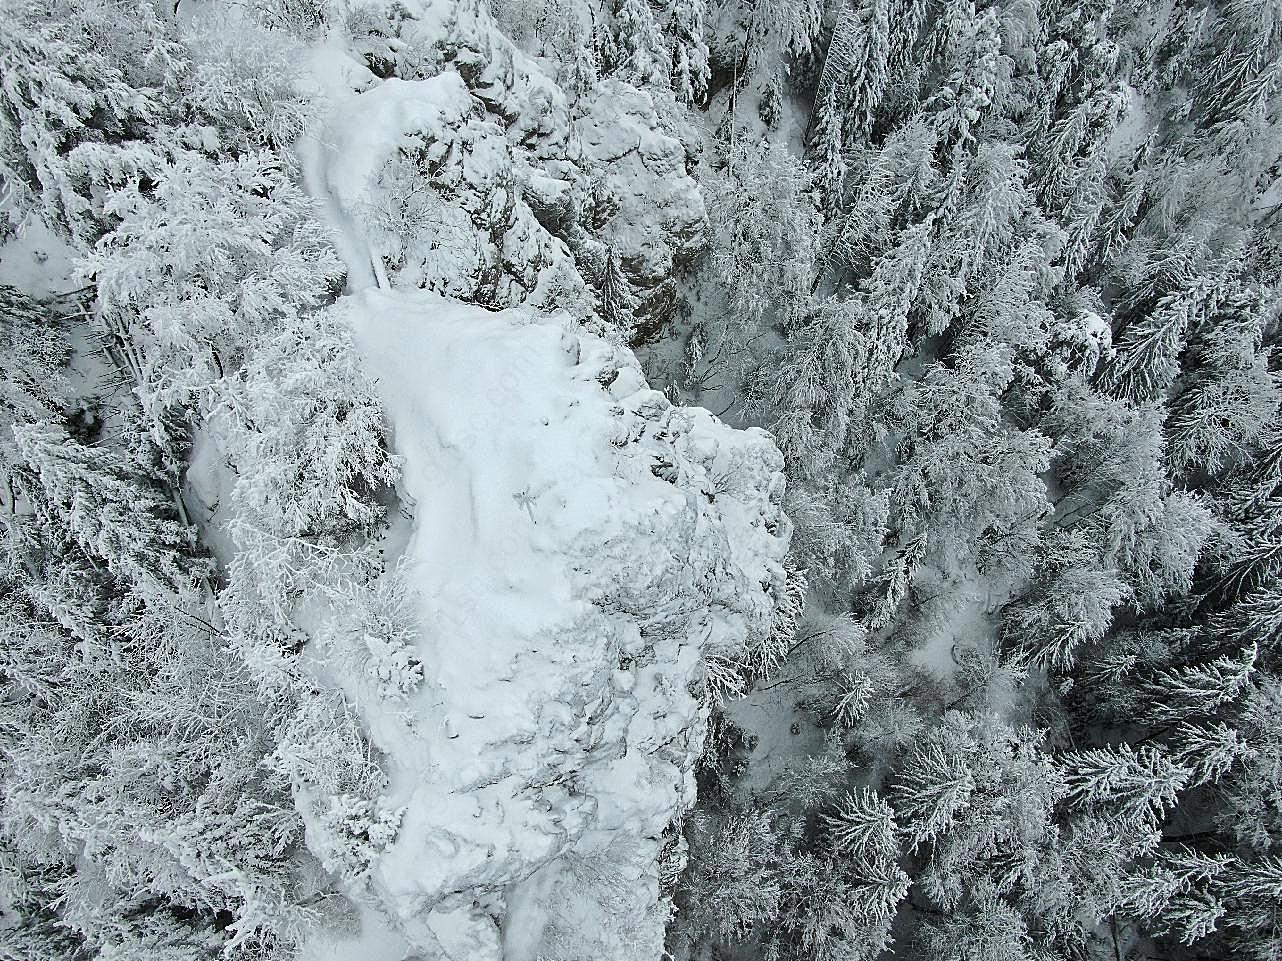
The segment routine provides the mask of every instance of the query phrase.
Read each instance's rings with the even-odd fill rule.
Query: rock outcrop
[[[568,317],[520,309],[495,313],[416,291],[367,293],[349,299],[357,342],[392,421],[414,518],[400,573],[415,590],[422,683],[404,699],[381,700],[368,676],[334,674],[360,712],[389,774],[387,807],[402,812],[398,835],[373,866],[368,892],[403,938],[424,956],[460,961],[660,957],[667,911],[659,873],[680,867],[679,818],[694,800],[693,766],[702,748],[707,707],[703,664],[709,654],[731,659],[767,634],[783,586],[787,528],[781,512],[782,458],[766,433],[728,429],[705,410],[676,408],[647,386],[631,352],[578,329]]]

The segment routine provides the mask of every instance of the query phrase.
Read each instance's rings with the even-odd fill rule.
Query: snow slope
[[[425,956],[477,961],[489,958],[659,958],[667,910],[658,884],[663,856],[679,863],[674,820],[694,801],[693,767],[704,735],[701,652],[733,653],[768,630],[787,540],[780,508],[782,459],[766,433],[730,430],[704,410],[675,408],[646,386],[632,353],[575,328],[568,318],[519,309],[493,313],[420,291],[366,291],[346,299],[357,343],[389,413],[405,464],[404,493],[414,508],[413,531],[403,561],[417,590],[424,682],[406,701],[379,701],[359,677],[341,678],[385,758],[390,777],[387,805],[405,808],[398,838],[375,865],[371,890],[404,939]]]

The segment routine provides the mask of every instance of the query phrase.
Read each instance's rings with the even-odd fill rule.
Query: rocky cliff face
[[[347,307],[368,372],[376,379],[405,462],[404,495],[414,514],[399,573],[414,591],[413,660],[422,665],[422,681],[389,699],[378,678],[330,669],[368,728],[390,778],[385,805],[401,817],[397,837],[373,864],[368,895],[409,946],[426,957],[468,959],[658,958],[668,911],[659,875],[680,867],[679,821],[694,799],[693,765],[702,748],[706,714],[705,657],[734,658],[767,634],[783,579],[782,459],[767,434],[729,429],[701,409],[678,409],[647,387],[632,353],[578,328],[569,317],[519,309],[493,313],[424,292],[368,292],[348,299]]]

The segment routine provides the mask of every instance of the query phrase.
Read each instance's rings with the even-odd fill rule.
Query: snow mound
[[[694,800],[693,766],[704,739],[703,654],[733,654],[767,633],[782,581],[787,529],[780,510],[783,459],[765,432],[728,429],[705,410],[676,408],[647,387],[632,353],[576,328],[564,315],[541,316],[523,308],[495,313],[420,291],[368,291],[348,299],[355,338],[393,424],[414,521],[403,563],[417,594],[423,683],[403,702],[354,697],[389,770],[388,805],[405,810],[397,838],[373,866],[371,889],[404,938],[425,956],[474,961],[487,959],[658,958],[667,911],[658,877],[665,861],[679,867],[677,818]]]

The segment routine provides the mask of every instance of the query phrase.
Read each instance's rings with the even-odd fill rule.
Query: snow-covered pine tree
[[[391,453],[384,418],[372,385],[360,369],[348,328],[339,308],[330,308],[287,320],[280,329],[261,339],[245,359],[234,388],[227,392],[213,424],[218,431],[244,438],[234,445],[233,464],[236,471],[235,498],[243,519],[283,537],[302,537],[338,544],[371,531],[386,512],[379,498],[397,481],[399,460]]]
[[[847,166],[842,118],[844,111],[841,92],[835,87],[830,87],[816,107],[815,113],[816,119],[809,146],[808,157],[814,170],[815,182],[823,199],[821,209],[828,220],[845,208]]]
[[[1229,294],[1213,314],[1191,329],[1184,366],[1188,372],[1180,385],[1165,426],[1172,473],[1183,477],[1194,471],[1215,475],[1241,458],[1251,439],[1258,436],[1276,419],[1282,398],[1275,375],[1270,369],[1271,351],[1262,346],[1263,332],[1271,314],[1269,289],[1245,289]]]
[[[840,119],[846,137],[853,143],[862,143],[869,135],[878,106],[887,86],[892,45],[891,0],[851,0],[837,4],[837,19],[825,56],[816,91],[815,109],[822,122],[833,123],[835,118],[824,117],[837,104],[841,104]]]
[[[1198,325],[1217,310],[1225,291],[1223,277],[1213,275],[1196,278],[1187,288],[1165,295],[1153,310],[1124,327],[1117,344],[1117,357],[1101,376],[1101,386],[1118,396],[1138,402],[1164,399],[1180,371],[1179,361],[1191,326]]]
[[[650,0],[618,0],[614,12],[614,52],[617,59],[617,68],[638,84],[666,85],[669,81],[670,58],[666,51]]]
[[[731,813],[716,819],[697,814],[692,819],[688,833],[690,845],[689,865],[676,900],[682,908],[676,931],[694,944],[702,937],[713,936],[723,943],[733,944],[744,941],[759,924],[771,922],[779,908],[780,837],[764,811],[745,810]]]
[[[203,565],[196,557],[182,558],[192,547],[192,535],[178,522],[173,500],[135,475],[131,464],[111,450],[81,445],[56,425],[45,422],[13,426],[14,439],[25,468],[15,478],[23,497],[41,519],[102,563],[117,576],[148,593],[182,592],[198,575]]]
[[[672,88],[679,101],[692,105],[702,104],[706,96],[711,73],[709,62],[710,55],[706,35],[707,0],[673,0],[668,9],[669,16],[667,29],[671,37],[672,53],[670,72]]]
[[[731,142],[725,168],[707,189],[707,202],[713,230],[712,265],[724,287],[730,309],[727,327],[744,333],[751,332],[765,320],[788,324],[798,319],[809,304],[822,222],[812,191],[812,178],[805,165],[782,145],[771,140],[753,142],[744,137]],[[746,339],[742,333],[735,340]]]
[[[631,332],[635,323],[633,313],[637,299],[623,271],[615,246],[609,246],[603,261],[597,286],[598,294],[598,310],[601,317],[615,329],[626,334]]]
[[[995,7],[977,13],[973,5],[954,2],[946,5],[945,18],[937,29],[945,32],[949,39],[938,43],[948,51],[948,58],[952,63],[949,76],[925,105],[940,135],[941,146],[954,158],[949,162],[955,164],[962,151],[975,142],[975,130],[995,100],[1001,43]],[[961,13],[955,23],[947,19],[954,11]]]
[[[15,221],[34,210],[51,228],[80,243],[94,239],[102,224],[102,210],[86,189],[86,182],[101,184],[100,176],[145,175],[138,161],[154,163],[156,155],[145,146],[146,132],[164,110],[155,100],[167,66],[179,55],[171,33],[155,11],[133,4],[123,17],[109,4],[96,2],[68,3],[61,0],[6,0],[0,15],[7,26],[0,44],[0,171],[11,208],[8,214]]]
[[[1116,818],[1119,824],[1141,826],[1156,822],[1176,803],[1179,793],[1189,780],[1191,772],[1171,759],[1159,748],[1145,745],[1137,750],[1125,743],[1110,747],[1094,748],[1064,755],[1061,759],[1068,801],[1088,811]]]
[[[1098,557],[1089,537],[1082,531],[1058,531],[1045,539],[1043,549],[1028,584],[1003,610],[1001,637],[1009,657],[1025,657],[1035,666],[1061,672],[1071,667],[1078,649],[1103,637],[1112,624],[1114,610],[1131,598],[1132,592],[1118,572]]]

